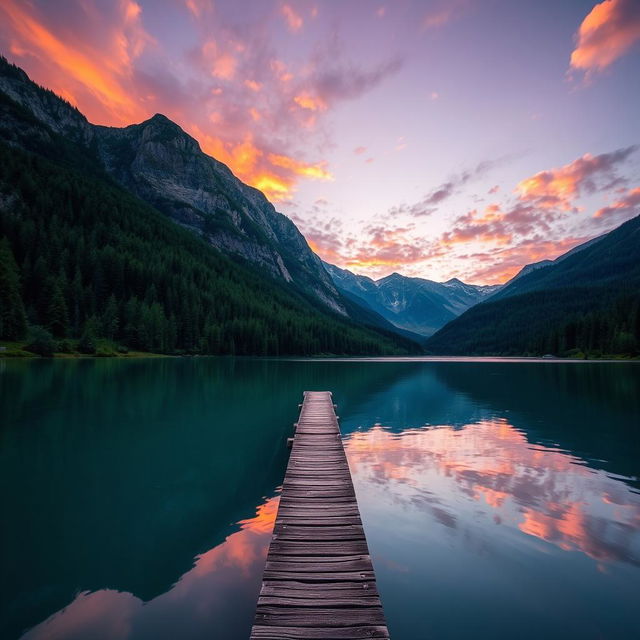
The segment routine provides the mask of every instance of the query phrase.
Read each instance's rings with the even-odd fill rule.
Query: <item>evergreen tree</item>
[[[27,327],[25,310],[20,290],[20,282],[18,268],[7,239],[3,238],[0,242],[0,338],[6,340],[18,340],[24,337]]]
[[[55,343],[51,334],[51,333],[41,326],[35,325],[29,329],[29,337],[26,349],[31,352],[40,355],[44,357],[48,357],[52,356],[55,350]]]
[[[49,285],[44,293],[50,297],[46,306],[46,324],[54,336],[59,337],[65,337],[68,332],[69,319],[66,301],[63,292],[63,284],[59,278],[49,280]]]

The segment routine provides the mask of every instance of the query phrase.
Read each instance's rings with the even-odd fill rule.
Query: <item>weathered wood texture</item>
[[[256,640],[320,639],[327,640],[352,640],[389,637],[377,588],[348,464],[345,454],[330,392],[305,392],[299,420],[297,424],[272,539],[267,558],[251,639]]]

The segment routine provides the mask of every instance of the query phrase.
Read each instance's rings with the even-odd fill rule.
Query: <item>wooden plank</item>
[[[375,638],[384,640],[389,638],[387,630],[385,625],[376,626],[333,628],[323,628],[319,627],[315,629],[302,627],[281,627],[254,625],[250,639],[251,640],[355,640]]]
[[[256,615],[256,622],[263,625],[310,627],[338,627],[362,625],[378,625],[385,624],[384,616],[381,607],[328,608],[285,607],[259,606]]]
[[[380,601],[348,464],[345,454],[330,392],[305,392],[299,418],[297,422],[272,538],[266,562],[251,638],[255,640],[302,640],[306,639],[351,640],[389,637]]]
[[[360,540],[347,542],[343,541],[334,542],[330,541],[316,541],[310,542],[306,541],[284,540],[273,540],[270,549],[273,554],[292,556],[305,555],[326,555],[330,556],[353,555],[359,554],[364,555],[368,555],[368,548],[366,542]]]

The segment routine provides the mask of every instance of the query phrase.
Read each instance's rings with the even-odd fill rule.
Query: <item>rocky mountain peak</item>
[[[3,59],[0,63],[0,90],[11,100],[30,112],[33,132],[24,133],[24,118],[15,111],[0,123],[6,139],[26,148],[38,137],[53,145],[51,131],[77,144],[81,151],[96,159],[108,173],[126,188],[182,225],[201,235],[222,252],[240,258],[298,289],[303,294],[319,300],[338,314],[347,315],[343,300],[322,265],[292,221],[275,210],[262,193],[238,180],[227,166],[202,152],[197,141],[163,114],[157,113],[146,121],[123,128],[91,125],[77,109],[54,94],[33,83],[23,71]]]

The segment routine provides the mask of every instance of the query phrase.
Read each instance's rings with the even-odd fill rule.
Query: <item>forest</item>
[[[614,285],[564,288],[535,291],[477,305],[447,325],[426,342],[426,348],[429,353],[458,355],[537,356],[546,355],[598,358],[604,355],[640,356],[640,292],[637,286],[618,283]]]
[[[95,353],[103,339],[121,351],[134,350],[172,354],[283,355],[349,354],[374,355],[416,352],[418,346],[390,332],[360,326],[319,306],[294,287],[280,285],[251,267],[228,259],[191,231],[186,230],[108,180],[4,144],[0,142],[0,340],[27,342],[32,350],[47,356],[53,351]]]

